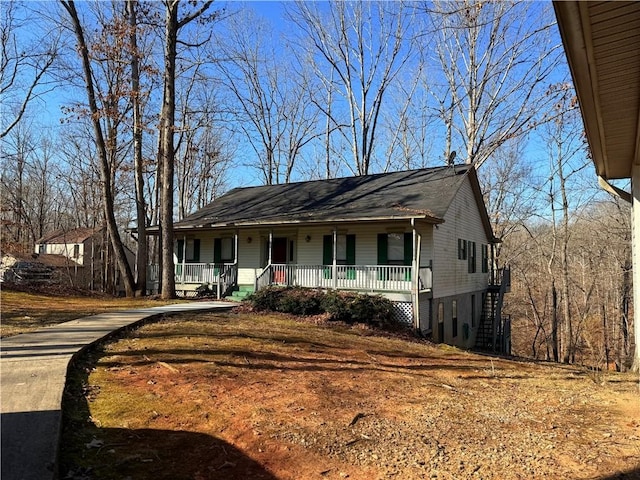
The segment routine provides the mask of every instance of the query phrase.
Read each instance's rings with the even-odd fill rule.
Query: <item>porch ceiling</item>
[[[640,2],[554,1],[555,12],[578,97],[587,134],[597,174],[607,179],[630,178],[632,166],[640,164]]]

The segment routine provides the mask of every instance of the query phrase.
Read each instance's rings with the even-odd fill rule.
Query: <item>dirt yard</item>
[[[611,373],[603,374],[572,367],[498,359],[356,327],[328,325],[285,318],[244,313],[184,315],[142,327],[122,339],[89,353],[77,364],[65,397],[65,420],[60,467],[60,479],[340,479],[361,480],[384,479],[589,479],[640,478],[640,390],[637,376]]]

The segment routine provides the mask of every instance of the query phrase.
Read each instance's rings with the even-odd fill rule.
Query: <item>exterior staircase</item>
[[[479,350],[488,351],[510,355],[511,351],[511,325],[510,316],[502,316],[502,307],[505,293],[509,292],[510,286],[510,270],[506,267],[497,272],[497,274],[489,286],[485,295],[483,308],[478,329],[476,336],[475,348]]]

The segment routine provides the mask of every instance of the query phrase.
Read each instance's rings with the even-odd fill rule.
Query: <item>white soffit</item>
[[[640,2],[605,2],[555,1],[554,6],[559,27],[580,104],[589,143],[598,175],[608,179],[630,178],[632,164],[640,164]]]

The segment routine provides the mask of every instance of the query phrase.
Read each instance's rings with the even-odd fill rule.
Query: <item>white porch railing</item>
[[[345,290],[356,290],[374,292],[411,292],[413,288],[412,266],[364,265],[338,265],[334,267],[330,265],[273,264],[266,267],[256,278],[255,286],[257,290],[269,285],[282,285]],[[176,264],[176,286],[209,284],[213,286],[220,285],[222,293],[237,282],[237,264],[209,264],[200,263],[196,264]],[[419,267],[418,272],[417,287],[420,292],[432,289],[432,272],[430,267]],[[158,264],[149,265],[147,276],[149,287],[157,286],[159,278]]]
[[[175,277],[176,285],[197,284],[197,285],[208,284],[215,286],[220,285],[223,291],[229,286],[234,285],[237,280],[237,266],[233,263],[216,264],[212,263],[189,263],[185,264],[175,264]],[[159,283],[159,268],[158,264],[153,264],[148,266],[147,275],[147,282],[150,289]]]
[[[377,291],[393,291],[410,292],[412,288],[412,266],[348,265],[338,265],[334,267],[329,265],[319,265],[273,264],[263,272],[256,285],[257,289],[269,284],[348,290]],[[431,288],[431,267],[421,267],[419,270],[420,290],[426,290]]]

